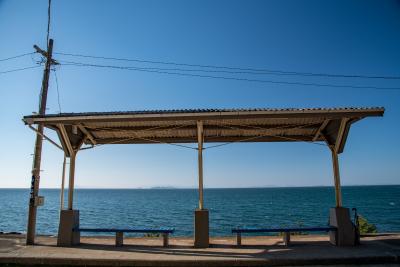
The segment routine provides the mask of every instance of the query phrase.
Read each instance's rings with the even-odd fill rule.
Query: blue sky
[[[69,1],[53,0],[51,36],[55,41],[54,51],[58,52],[198,64],[326,73],[400,76],[400,1]],[[340,157],[342,181],[343,185],[364,184],[399,184],[399,140],[400,91],[301,86],[187,77],[140,72],[67,66],[59,66],[57,70],[62,112],[69,112],[194,108],[313,107],[380,106],[387,108],[384,118],[367,118],[352,127],[344,153]],[[227,146],[204,152],[204,182],[207,187],[298,186],[333,185],[330,153],[327,148],[306,143],[247,143]],[[76,187],[125,188],[161,186],[195,187],[197,183],[197,155],[195,151],[164,145],[116,145],[100,147],[77,155]],[[21,123],[22,116],[37,111],[43,69],[39,68],[0,75],[0,81],[1,161],[0,187],[29,187],[35,134]],[[4,1],[0,2],[0,59],[33,51],[33,43],[45,48],[47,1]],[[63,155],[58,149],[45,141],[42,165],[41,187],[59,187]],[[264,76],[258,79],[270,80],[341,84],[353,84],[359,86],[400,87],[400,80],[346,79]],[[38,56],[0,62],[0,71],[33,65]],[[59,113],[54,75],[51,75],[47,113]],[[85,62],[139,66],[135,63],[109,62],[90,59]],[[82,61],[84,59],[55,55],[55,59]]]

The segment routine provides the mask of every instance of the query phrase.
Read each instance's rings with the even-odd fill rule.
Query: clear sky
[[[156,1],[69,1],[53,0],[51,36],[55,41],[54,51],[58,52],[159,61],[168,61],[195,64],[325,73],[400,76],[400,1]],[[399,184],[400,164],[399,147],[400,91],[302,86],[177,76],[164,74],[70,66],[58,66],[57,72],[62,112],[146,110],[151,109],[213,108],[383,106],[387,109],[384,118],[369,118],[355,124],[351,130],[344,153],[340,157],[342,181],[343,185]],[[206,187],[297,186],[333,185],[330,153],[327,148],[306,143],[247,143],[226,146],[204,152],[204,182]],[[80,152],[77,159],[76,187],[123,188],[162,186],[195,187],[197,183],[197,152],[165,145],[113,145]],[[0,74],[0,138],[0,187],[29,187],[35,134],[20,122],[22,117],[38,110],[38,100],[42,76],[42,67],[13,73]],[[31,45],[36,44],[44,49],[47,23],[47,1],[0,1],[0,59],[34,51]],[[337,84],[353,84],[359,86],[400,87],[400,80],[387,80],[273,76],[265,75],[254,78],[266,80]],[[45,141],[42,164],[41,187],[59,187],[63,153]],[[35,55],[0,62],[0,71],[31,66],[40,58]],[[59,113],[55,78],[51,75],[47,113]],[[153,67],[145,64],[86,59],[55,55],[55,59],[132,66]]]

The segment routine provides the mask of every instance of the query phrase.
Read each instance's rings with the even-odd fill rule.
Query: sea
[[[327,226],[329,209],[335,205],[334,191],[333,187],[287,187],[283,188],[248,188],[226,189],[204,189],[204,206],[210,211],[210,236],[230,236],[232,228],[240,226],[255,227]],[[198,191],[194,189],[76,189],[74,196],[74,209],[80,210],[80,226],[85,227],[97,228],[170,227],[177,229],[173,236],[193,236],[193,229],[194,211],[198,205]],[[400,185],[388,186],[342,186],[343,206],[351,208],[357,208],[358,213],[376,226],[379,232],[400,232]],[[29,189],[0,189],[0,232],[26,232]],[[45,204],[38,208],[37,225],[37,234],[48,235],[57,235],[60,205],[60,189],[41,189],[39,194],[45,197]],[[65,191],[65,201],[67,196]]]

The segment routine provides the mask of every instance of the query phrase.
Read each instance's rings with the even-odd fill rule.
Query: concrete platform
[[[329,244],[327,236],[308,235],[304,236],[293,236],[291,247],[283,247],[281,237],[250,237],[244,236],[242,247],[235,247],[235,237],[211,238],[211,247],[202,249],[193,248],[193,240],[189,238],[170,238],[170,247],[166,248],[162,247],[162,238],[125,238],[123,247],[114,247],[115,241],[114,237],[81,237],[82,244],[72,248],[57,247],[57,238],[41,236],[37,238],[37,246],[26,246],[24,236],[12,235],[0,235],[0,265],[14,264],[19,265],[45,265],[52,266],[57,265],[72,266],[285,266],[318,265],[358,265],[363,264],[370,266],[400,266],[400,234],[389,234],[362,238],[362,244],[357,247],[336,247]]]

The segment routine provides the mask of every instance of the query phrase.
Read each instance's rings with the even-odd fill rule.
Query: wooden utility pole
[[[42,150],[43,136],[42,138],[44,128],[43,124],[39,124],[37,130],[36,140],[35,144],[34,153],[32,175],[29,204],[29,209],[27,230],[26,243],[28,245],[32,245],[35,243],[36,221],[36,217],[38,201],[38,197],[40,178],[41,154]],[[51,66],[53,64],[57,64],[57,62],[52,59],[53,44],[53,40],[51,38],[48,44],[48,52],[44,51],[34,44],[34,47],[37,52],[41,54],[46,58],[46,62],[43,77],[40,98],[39,111],[39,115],[45,115],[46,111],[46,107],[49,81]]]

